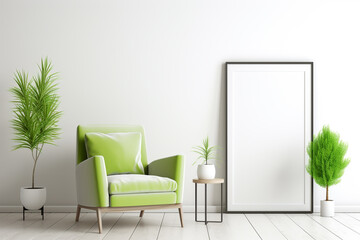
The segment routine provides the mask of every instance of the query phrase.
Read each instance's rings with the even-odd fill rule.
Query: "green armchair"
[[[144,130],[141,126],[125,125],[80,125],[77,129],[77,151],[76,174],[77,197],[78,203],[76,217],[76,221],[79,221],[81,208],[95,210],[97,214],[99,234],[102,230],[101,212],[115,212],[140,210],[140,217],[142,217],[145,210],[155,209],[178,208],[181,226],[183,228],[182,211],[183,185],[184,177],[184,157],[181,155],[172,156],[154,161],[148,164],[147,160]],[[139,134],[139,154],[137,154],[140,164],[144,168],[139,168],[140,172],[135,173],[121,172],[113,172],[111,168],[116,165],[123,166],[123,158],[118,158],[114,159],[100,155],[89,156],[89,150],[86,141],[89,135],[94,133],[99,134]],[[108,144],[98,145],[97,148],[104,149],[110,148]],[[132,142],[125,149],[132,150]]]

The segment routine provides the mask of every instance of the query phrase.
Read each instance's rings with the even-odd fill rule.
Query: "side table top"
[[[193,183],[206,184],[219,184],[224,183],[224,179],[220,178],[217,178],[213,179],[193,179]]]

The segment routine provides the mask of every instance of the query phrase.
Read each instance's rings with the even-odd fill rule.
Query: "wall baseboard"
[[[360,206],[358,205],[350,205],[348,206],[345,205],[341,206],[335,206],[335,212],[360,212]],[[320,207],[319,205],[315,205],[314,208],[314,212],[320,212]]]
[[[45,212],[55,212],[53,213],[61,212],[65,212],[72,213],[76,212],[76,206],[46,206],[45,204]],[[21,206],[0,206],[0,213],[18,212],[22,212],[23,207]],[[178,210],[176,209],[159,209],[157,210],[147,210],[147,212],[176,212],[177,214]],[[220,212],[220,206],[216,206],[212,205],[213,206],[208,206],[208,212],[213,213]],[[183,208],[183,212],[194,212],[194,206],[188,205],[184,205]],[[204,206],[198,206],[198,212],[204,212]],[[94,211],[86,209],[82,209],[82,212],[94,212]],[[129,211],[132,212],[136,212],[134,211]]]
[[[45,212],[55,212],[53,213],[60,212],[67,212],[71,213],[76,212],[76,206],[45,206]],[[360,212],[360,206],[356,205],[352,205],[354,206],[335,206],[335,211],[338,212]],[[22,212],[22,206],[0,206],[0,213],[17,212]],[[212,206],[208,206],[208,212],[215,213],[221,212],[220,211],[220,206],[210,205]],[[175,209],[160,209],[158,210],[148,210],[148,212],[179,212]],[[184,205],[183,207],[183,211],[186,212],[190,212],[190,213],[194,212],[194,206],[190,205]],[[315,204],[314,208],[314,212],[320,212],[320,206]],[[198,206],[198,211],[200,212],[204,212],[204,206]],[[81,210],[84,212],[93,212],[93,211],[85,209]]]

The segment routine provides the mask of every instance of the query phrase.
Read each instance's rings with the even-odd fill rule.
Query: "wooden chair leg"
[[[141,210],[139,217],[143,217],[144,213],[144,210]]]
[[[79,220],[81,209],[81,208],[78,204],[77,208],[76,217],[75,221],[78,222]]]
[[[100,208],[97,208],[96,210],[98,223],[99,233],[100,235],[102,232],[102,223],[101,212]]]
[[[183,214],[182,207],[180,207],[179,209],[178,207],[179,214],[181,225],[181,227],[184,227],[183,222]]]

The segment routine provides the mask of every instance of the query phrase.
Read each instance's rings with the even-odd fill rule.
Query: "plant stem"
[[[326,186],[326,201],[328,201],[328,186]]]
[[[35,150],[35,157],[32,149],[32,155],[34,162],[32,174],[32,187],[34,190],[35,186],[35,172],[37,161],[41,152],[42,148],[42,146],[39,152],[38,148],[35,148],[36,152]]]
[[[35,188],[34,184],[35,174],[36,165],[39,157],[42,151],[42,149],[44,145],[44,144],[43,142],[40,148],[36,147],[36,150],[35,157],[32,150],[32,154],[34,162],[32,174],[32,188]]]
[[[34,183],[35,171],[37,162],[37,158],[34,163],[32,175],[32,188],[34,188]]]
[[[39,150],[39,148],[36,149],[37,154],[36,155],[36,161],[38,159],[42,151],[44,144],[43,142],[41,146]]]
[[[33,160],[35,161],[34,152],[35,151],[31,150]]]

